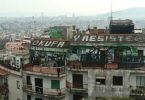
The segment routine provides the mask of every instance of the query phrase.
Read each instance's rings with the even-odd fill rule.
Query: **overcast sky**
[[[26,16],[33,15],[40,16],[42,13],[43,11],[44,16],[52,16],[65,15],[69,15],[69,16],[73,14],[73,12],[76,16],[83,15],[96,15],[102,13],[110,12],[111,6],[111,1],[112,3],[113,12],[114,11],[125,9],[133,7],[145,7],[145,0],[0,0],[0,16]]]

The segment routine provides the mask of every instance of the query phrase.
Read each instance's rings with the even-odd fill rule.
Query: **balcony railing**
[[[145,97],[145,87],[136,87],[136,89],[131,89],[130,94],[131,95],[135,95],[140,96],[144,95]]]
[[[0,85],[0,94],[5,95],[7,95],[9,92],[8,87],[5,85]]]
[[[75,92],[87,92],[88,88],[88,84],[82,83],[84,84],[74,83],[73,83],[66,81],[66,85],[67,89],[68,89]]]
[[[102,68],[105,69],[103,68],[108,69],[117,69],[122,68],[129,69],[138,68],[145,67],[145,56],[120,56],[120,57],[117,62],[113,62],[113,61],[110,63],[109,63],[106,61],[103,62],[105,63],[101,63],[96,61],[87,62],[89,61],[81,62],[83,61],[68,61],[67,66],[68,68],[73,69],[81,69],[86,68],[84,69],[95,68],[100,68],[98,69]]]
[[[23,85],[23,91],[29,93],[31,93],[33,95],[40,95],[46,97],[59,98],[61,98],[65,96],[65,88],[57,89],[46,88],[37,86],[27,85]]]
[[[43,67],[36,65],[25,65],[23,68],[24,71],[27,71],[39,73],[47,74],[61,76],[59,75],[65,74],[65,68],[63,67]]]
[[[121,56],[120,58],[119,67],[122,68],[135,68],[144,67],[145,63],[145,56]]]
[[[77,69],[90,68],[104,68],[105,66],[105,64],[94,62],[95,63],[91,62],[87,62],[75,61],[69,61],[66,66],[70,68],[71,69]]]

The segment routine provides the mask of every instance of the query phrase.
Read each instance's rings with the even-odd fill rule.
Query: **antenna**
[[[110,18],[111,16],[110,21],[113,19],[112,12],[112,1],[111,4],[111,14]]]

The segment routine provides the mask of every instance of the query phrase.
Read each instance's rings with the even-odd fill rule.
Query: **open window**
[[[123,84],[123,77],[121,76],[113,76],[113,85],[118,86],[122,86]]]
[[[96,85],[105,85],[106,83],[106,78],[104,77],[96,77]]]

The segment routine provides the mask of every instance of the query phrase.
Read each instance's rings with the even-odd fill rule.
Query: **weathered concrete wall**
[[[83,85],[84,83],[83,88],[84,88],[88,89],[87,88],[89,89],[87,83],[88,85],[88,75],[87,71],[83,72],[75,71],[67,71],[66,76],[66,80],[71,83],[73,83],[73,74],[79,74],[83,75]],[[78,93],[80,92],[76,93],[78,92],[74,93],[69,91],[68,92],[66,96],[66,100],[74,100],[73,97],[73,95],[79,95],[80,94],[85,96],[85,98],[86,98],[89,96],[85,94],[87,93]]]
[[[9,100],[18,100],[19,99],[19,100],[24,100],[22,98],[23,97],[23,90],[22,90],[22,77],[18,75],[12,75],[12,74],[8,75]],[[17,82],[19,83],[17,84]],[[17,85],[18,85],[18,86]],[[17,88],[18,87],[18,88]]]
[[[88,72],[88,89],[89,87],[88,92],[89,100],[95,100],[96,97],[113,97],[117,96],[122,97],[128,97],[129,95],[129,76],[130,72],[126,70],[103,70],[99,69],[93,70],[95,69],[90,69]],[[121,86],[113,86],[113,76],[122,76],[123,78],[123,85]],[[106,78],[106,84],[104,85],[96,85],[96,77],[99,76],[105,76]]]
[[[26,84],[26,78],[27,74],[29,76],[31,76],[31,82],[33,87],[32,87],[34,91],[35,89],[35,78],[39,78],[43,79],[43,86],[44,88],[48,88],[50,91],[51,92],[54,90],[52,89],[51,88],[51,80],[60,80],[60,89],[65,89],[66,85],[66,81],[65,77],[61,78],[53,77],[48,77],[40,75],[34,74],[36,75],[32,74],[23,73],[23,84],[27,85]],[[31,99],[34,100],[36,100],[34,99],[38,96],[33,95],[35,96],[31,96]],[[27,98],[27,93],[25,93],[23,98]],[[61,99],[63,100],[66,98]],[[45,97],[44,100],[46,99],[47,100]]]

